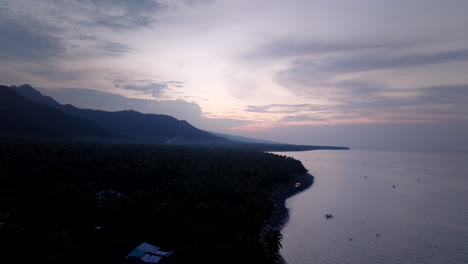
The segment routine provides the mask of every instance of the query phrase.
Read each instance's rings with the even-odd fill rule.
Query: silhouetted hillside
[[[246,138],[242,137],[210,133],[196,128],[184,120],[178,120],[175,118],[167,115],[151,114],[145,114],[131,110],[112,112],[98,110],[82,109],[69,105],[62,105],[49,96],[45,96],[29,85],[26,84],[21,86],[12,86],[12,88],[26,99],[35,103],[51,107],[66,114],[67,115],[90,121],[98,126],[119,136],[117,142],[126,143],[159,144],[197,144],[215,146],[221,146],[239,149],[245,149],[261,151],[299,151],[323,149],[349,149],[346,147],[322,146],[298,145],[286,144]],[[13,126],[9,129],[15,129],[25,131],[32,131],[52,136],[56,135],[61,135],[60,131],[48,130],[50,127],[35,127],[36,123],[30,124],[25,121],[23,125],[31,128],[29,129]],[[42,123],[46,124],[50,123],[54,123],[53,118],[48,120],[44,117]],[[7,122],[4,127],[9,128]],[[115,136],[112,141],[116,142]]]
[[[39,92],[29,85],[23,85],[18,87],[12,86],[16,91],[29,100],[41,104],[47,105],[55,108],[69,115],[89,120],[108,130],[120,135],[127,137],[127,141],[131,142],[157,144],[213,144],[228,143],[229,140],[211,134],[205,131],[196,128],[184,120],[178,120],[175,118],[167,115],[149,114],[144,114],[131,110],[112,112],[98,110],[80,109],[70,105],[62,105],[50,97],[44,96]]]
[[[32,137],[67,138],[96,138],[113,137],[111,133],[88,120],[70,116],[58,110],[46,105],[36,104],[25,99],[13,90],[6,86],[0,86],[0,118],[3,122],[0,122],[0,135],[17,137],[24,136]]]
[[[251,138],[240,136],[226,134],[214,132],[209,132],[212,134],[216,136],[222,137],[230,140],[236,142],[252,143],[271,144],[279,144],[284,145],[285,143],[276,142],[265,140]]]

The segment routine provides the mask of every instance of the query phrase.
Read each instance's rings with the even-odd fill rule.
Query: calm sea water
[[[283,230],[283,248],[281,252],[288,264],[341,263],[468,263],[468,156],[368,151],[352,151],[341,151],[282,152],[277,154],[291,156],[302,161],[304,165],[315,178],[315,183],[311,188],[287,200],[287,206],[290,211],[290,218]],[[324,214],[333,214],[334,218],[326,219]]]

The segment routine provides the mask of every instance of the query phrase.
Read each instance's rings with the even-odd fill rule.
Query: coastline
[[[289,219],[289,211],[286,205],[286,200],[291,197],[296,195],[306,190],[312,186],[314,182],[314,176],[306,172],[306,173],[298,175],[294,177],[295,180],[293,185],[288,186],[284,189],[279,190],[275,192],[271,195],[270,199],[273,203],[275,208],[270,216],[266,221],[265,225],[262,227],[262,231],[260,236],[262,240],[264,232],[271,229],[281,230]],[[277,263],[282,264],[286,264],[286,262],[280,254],[279,258]]]
[[[300,183],[297,187],[294,185],[289,186],[282,190],[277,191],[273,193],[270,199],[275,205],[275,209],[269,218],[266,223],[270,228],[278,229],[282,229],[289,219],[289,211],[285,204],[287,199],[298,194],[312,186],[314,181],[314,176],[308,173],[304,173],[295,177],[295,183]]]

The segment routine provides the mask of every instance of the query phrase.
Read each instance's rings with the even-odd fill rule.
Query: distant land
[[[237,142],[254,143],[274,144],[284,144],[288,145],[286,143],[282,143],[278,142],[256,139],[240,136],[226,134],[213,132],[209,132],[216,136],[221,137]]]
[[[179,120],[171,116],[155,114],[145,114],[131,110],[111,112],[99,110],[81,109],[68,104],[64,106],[51,97],[43,95],[29,84],[18,86],[0,86],[0,116],[4,121],[0,126],[0,135],[5,137],[43,139],[54,140],[78,140],[113,143],[161,144],[166,145],[195,145],[216,146],[236,148],[243,148],[267,151],[297,151],[323,149],[349,149],[346,147],[328,146],[294,145],[204,131],[193,126],[185,120]]]
[[[186,121],[166,115],[146,114],[130,110],[112,112],[79,108],[61,104],[51,97],[45,96],[29,85],[7,87],[0,85],[0,204],[0,248],[17,257],[17,263],[82,263],[91,260],[101,263],[120,263],[136,245],[147,242],[176,252],[177,263],[214,263],[275,263],[281,259],[277,245],[281,243],[281,234],[278,228],[287,218],[287,211],[283,202],[290,196],[309,187],[313,180],[301,162],[285,155],[277,155],[268,151],[299,151],[323,149],[349,149],[345,147],[327,146],[294,145],[209,132],[196,128]],[[35,245],[25,255],[22,248],[24,244]]]

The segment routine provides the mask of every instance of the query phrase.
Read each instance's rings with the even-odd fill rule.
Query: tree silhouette
[[[100,263],[119,263],[136,244],[146,241],[165,248],[177,250],[177,263],[193,263],[194,258],[203,263],[241,263],[245,260],[254,263],[269,263],[278,259],[282,236],[278,230],[271,230],[259,241],[259,233],[272,211],[271,194],[293,185],[307,171],[300,162],[290,157],[242,149],[198,147],[122,145],[63,142],[34,142],[0,139],[0,221],[5,222],[0,227],[0,253],[22,256],[18,263],[51,263],[49,259],[55,259],[57,264],[86,263],[90,258]],[[34,244],[30,254],[21,254],[24,244]]]
[[[274,263],[279,257],[279,251],[282,247],[281,241],[283,237],[280,231],[276,229],[271,229],[266,233],[265,238],[265,240],[267,255]]]

